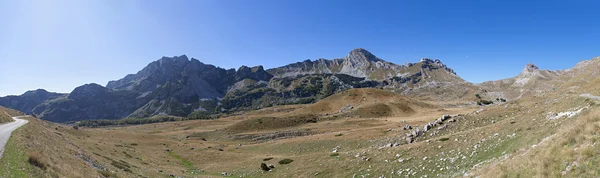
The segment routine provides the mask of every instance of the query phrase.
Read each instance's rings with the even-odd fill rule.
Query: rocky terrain
[[[260,66],[251,67],[243,66],[238,69],[223,69],[186,56],[164,57],[151,63],[135,74],[128,75],[121,79],[108,82],[106,87],[96,84],[88,84],[78,87],[68,94],[49,93],[43,90],[32,91],[19,96],[0,97],[0,105],[21,110],[38,115],[42,119],[58,122],[66,122],[93,119],[118,119],[132,117],[139,118],[162,115],[186,116],[195,112],[208,114],[229,113],[237,111],[257,109],[279,105],[313,103],[336,93],[353,88],[381,88],[395,92],[431,100],[463,99],[473,92],[459,93],[455,95],[437,95],[458,88],[470,88],[474,91],[475,86],[463,80],[451,69],[438,60],[423,58],[419,62],[397,65],[383,60],[364,49],[360,48],[351,51],[346,57],[330,60],[322,59],[291,64],[286,66],[265,70]]]
[[[0,97],[0,105],[38,115],[42,119],[58,122],[65,122],[94,119],[144,118],[159,115],[187,116],[193,113],[212,114],[219,114],[258,109],[281,105],[314,103],[331,95],[353,88],[378,88],[426,101],[443,102],[448,105],[467,106],[504,102],[553,90],[566,81],[578,76],[597,60],[584,61],[572,69],[561,71],[542,70],[532,64],[528,64],[519,75],[512,78],[475,84],[469,83],[458,76],[454,71],[439,60],[424,58],[418,62],[401,65],[394,64],[377,57],[365,49],[360,48],[350,51],[346,57],[331,60],[325,59],[309,60],[266,70],[261,66],[250,67],[242,66],[238,69],[223,69],[186,56],[164,57],[151,63],[135,74],[128,75],[121,79],[108,82],[106,87],[96,84],[88,84],[78,87],[68,94],[51,93],[44,90],[30,91],[20,96]]]

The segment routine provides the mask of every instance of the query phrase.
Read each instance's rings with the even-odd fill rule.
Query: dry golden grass
[[[76,145],[74,141],[80,139],[84,135],[80,135],[70,127],[68,127],[44,121],[31,117],[26,117],[29,123],[23,126],[12,133],[9,143],[14,145],[7,145],[7,147],[17,147],[19,149],[9,153],[14,159],[9,160],[17,163],[22,162],[26,162],[34,166],[32,169],[27,169],[29,177],[87,177],[91,176],[95,177],[99,174],[95,169],[89,166],[90,162],[85,159],[88,155],[83,148]],[[26,155],[23,157],[18,157],[18,155]]]
[[[8,108],[7,108],[0,106],[0,123],[4,123],[11,122],[13,121],[12,117],[17,116],[24,115],[24,113]]]
[[[25,153],[41,152],[39,162],[47,166],[47,170],[38,169],[40,175],[70,177],[108,176],[113,177],[166,177],[170,175],[188,177],[218,177],[223,172],[246,177],[315,177],[392,176],[390,172],[409,169],[417,171],[413,176],[453,177],[462,176],[464,172],[481,173],[471,168],[480,164],[482,170],[492,170],[481,177],[514,176],[508,172],[523,170],[522,176],[554,177],[559,172],[537,173],[543,170],[559,169],[558,162],[579,160],[578,165],[594,166],[599,154],[595,147],[584,146],[595,142],[596,136],[590,136],[590,132],[598,129],[598,120],[586,120],[580,124],[571,124],[580,120],[562,118],[555,120],[546,119],[549,111],[562,112],[581,106],[590,106],[592,102],[575,94],[545,93],[495,106],[446,108],[412,100],[392,93],[374,89],[359,89],[341,93],[314,104],[282,106],[232,114],[216,120],[199,120],[120,127],[98,128],[73,128],[32,119],[22,130],[16,131],[14,135]],[[400,129],[406,124],[423,126],[445,114],[465,114],[464,118],[433,135],[429,132],[412,144],[405,144],[404,137],[408,131]],[[541,147],[540,142],[551,135],[575,135],[571,138],[551,141],[557,145],[553,150],[566,150],[546,153],[534,150],[527,152],[535,156],[523,156],[521,165],[492,167],[506,155],[519,159],[520,155],[536,144]],[[261,163],[274,164],[273,172],[263,172],[260,168]],[[340,113],[333,113],[352,103],[353,109]],[[568,175],[593,175],[593,169],[580,169],[585,173]],[[378,149],[390,143],[402,144],[392,148]],[[288,164],[277,164],[284,159],[294,160]],[[448,158],[462,157],[449,164]],[[528,159],[540,158],[537,162],[527,163]],[[340,147],[336,155],[332,153],[332,148]],[[481,147],[471,156],[475,145]],[[399,158],[407,159],[403,163],[397,162]],[[536,169],[516,169],[530,166]],[[472,113],[480,109],[484,110],[478,114]],[[563,126],[573,128],[562,131]],[[362,156],[368,157],[369,161],[363,160]],[[598,113],[593,109],[590,115]],[[549,157],[556,154],[562,157]],[[542,159],[546,154],[549,159]]]
[[[501,162],[482,167],[475,171],[474,175],[478,175],[484,177],[596,177],[600,176],[600,169],[597,168],[600,164],[600,148],[598,145],[598,141],[600,129],[600,110],[596,108],[584,115],[570,122],[566,122],[559,128],[557,128],[557,132],[545,138],[534,147],[528,148],[516,153],[510,158]]]

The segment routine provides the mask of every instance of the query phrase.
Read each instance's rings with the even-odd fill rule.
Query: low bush
[[[89,127],[93,128],[96,127],[113,126],[136,125],[156,123],[165,122],[183,121],[190,120],[203,120],[212,119],[212,117],[208,115],[200,113],[193,113],[186,117],[164,116],[155,116],[148,118],[128,118],[117,120],[84,120],[77,123],[76,126],[81,127]]]
[[[293,162],[293,160],[291,159],[285,159],[281,160],[277,163],[282,164],[288,164]]]
[[[29,156],[28,161],[30,164],[43,170],[46,170],[47,168],[45,164],[41,161],[42,156],[40,152],[32,152],[28,154],[30,155]]]
[[[477,101],[477,104],[480,105],[488,105],[493,104],[493,101],[485,100],[481,100]]]

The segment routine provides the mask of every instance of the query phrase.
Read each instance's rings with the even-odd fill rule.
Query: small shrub
[[[80,128],[77,126],[73,126],[73,129],[78,130]]]
[[[112,173],[106,170],[98,170],[99,173],[103,176],[108,178],[115,177],[115,178],[118,176],[114,173]]]
[[[291,159],[285,159],[281,160],[277,163],[282,164],[288,164],[293,162],[293,160]]]
[[[493,101],[485,100],[480,100],[476,103],[479,105],[488,105],[493,104]]]
[[[45,164],[41,161],[41,153],[39,152],[30,152],[29,155],[28,162],[32,165],[37,167],[43,170],[46,170],[47,168]]]
[[[334,135],[336,137],[343,136],[343,134],[341,133]]]
[[[273,159],[273,157],[271,157],[263,159],[263,161],[268,161]]]
[[[439,141],[446,141],[450,139],[446,137],[445,137],[444,138],[440,138]]]
[[[329,156],[336,157],[334,156],[339,156],[339,153],[333,153]]]
[[[133,172],[129,169],[131,168],[130,164],[126,162],[121,160],[119,161],[111,160],[111,165],[113,165],[113,166],[126,172],[132,173]]]

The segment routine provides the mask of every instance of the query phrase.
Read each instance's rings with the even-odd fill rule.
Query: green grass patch
[[[128,118],[116,120],[107,120],[103,119],[99,120],[85,120],[77,122],[76,126],[82,127],[86,127],[95,128],[97,127],[116,126],[137,125],[146,124],[166,122],[184,121],[191,120],[205,120],[214,119],[208,115],[197,114],[193,114],[187,117],[165,116],[155,116],[147,118]]]
[[[450,139],[446,137],[443,138],[440,138],[439,141],[448,141]]]
[[[342,135],[344,134],[340,133],[333,136],[339,137],[340,136],[344,136]]]
[[[0,177],[37,177],[33,176],[36,168],[30,164],[28,162],[29,157],[17,143],[14,138],[14,135],[18,134],[21,129],[27,126],[24,126],[14,131],[11,137],[5,146],[5,149],[3,153],[2,158],[0,158]]]
[[[339,156],[339,153],[332,153],[330,156],[334,157]]]
[[[196,169],[193,162],[190,161],[184,158],[179,155],[178,155],[172,151],[170,153],[169,151],[169,156],[170,156],[180,161],[181,161],[181,165],[183,166],[190,171]]]

